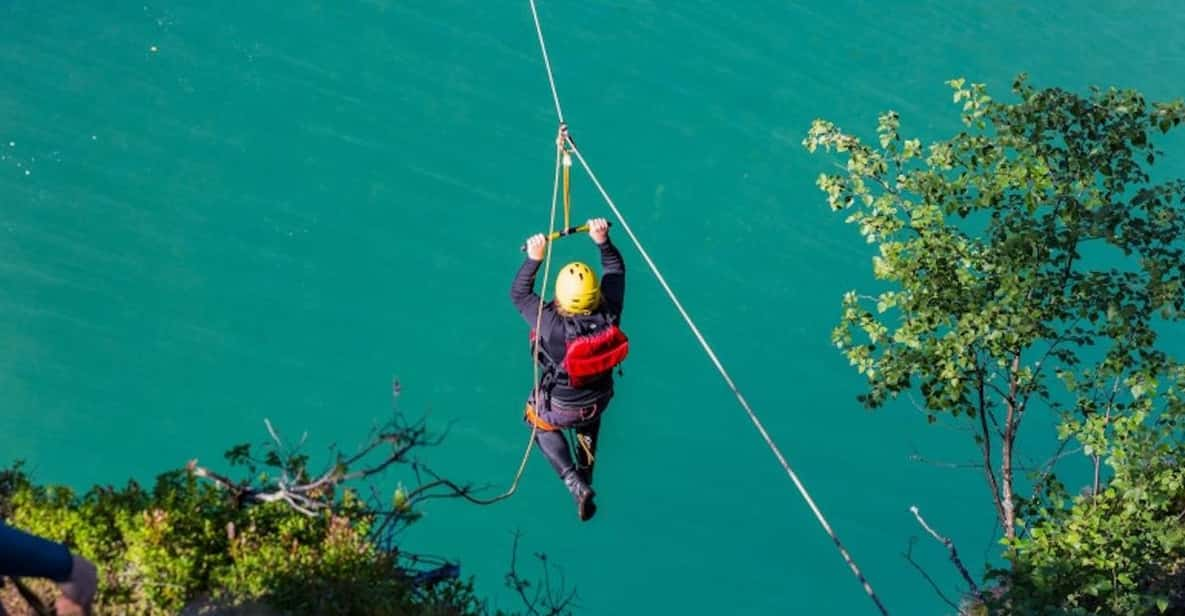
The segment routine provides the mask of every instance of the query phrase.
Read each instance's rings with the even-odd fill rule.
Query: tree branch
[[[995,430],[997,435],[1002,439],[1004,436],[1004,432],[989,403],[989,405],[986,408],[986,413],[991,422],[992,426]]]
[[[946,596],[946,595],[928,573],[917,562],[912,559],[912,551],[913,547],[916,542],[916,537],[911,537],[906,552],[902,554],[906,561],[912,565],[927,582],[938,596],[948,605],[962,614],[962,611],[956,603]]]
[[[338,486],[379,475],[395,465],[410,465],[417,478],[417,485],[407,493],[401,488],[394,508],[385,505],[373,490],[367,514],[377,517],[373,532],[378,541],[390,543],[393,536],[420,516],[414,509],[415,505],[428,500],[443,498],[463,498],[475,504],[488,504],[472,495],[474,488],[441,477],[410,457],[415,448],[440,444],[446,435],[430,436],[423,419],[409,425],[397,414],[384,426],[375,428],[368,439],[355,454],[346,457],[340,456],[322,472],[309,480],[303,457],[295,450],[289,450],[270,420],[264,421],[271,441],[264,465],[281,468],[280,476],[264,485],[255,485],[252,478],[240,482],[198,464],[196,459],[188,461],[187,469],[196,477],[208,480],[231,495],[239,506],[255,503],[281,502],[300,514],[311,517],[338,510],[340,504],[334,496]],[[382,457],[366,463],[367,459],[385,448]],[[427,481],[420,471],[429,475]]]
[[[1040,470],[1041,475],[1035,483],[1034,490],[1034,497],[1036,492],[1040,488],[1040,484],[1044,482],[1052,472],[1054,465],[1063,458],[1079,453],[1083,451],[1083,447],[1079,446],[1069,450],[1064,449],[1071,442],[1067,439],[1059,442],[1059,446],[1052,456],[1039,466],[1019,466],[1013,467],[1017,470],[1026,471]]]
[[[516,592],[531,616],[559,616],[566,613],[570,606],[575,605],[576,591],[564,591],[562,580],[558,591],[552,588],[551,580],[547,565],[547,557],[543,554],[535,554],[542,564],[544,577],[543,584],[535,588],[534,596],[529,596],[527,590],[532,584],[519,575],[517,569],[517,551],[518,543],[521,533],[515,531],[513,540],[509,570],[505,577],[506,585]]]
[[[950,559],[968,585],[971,591],[982,601],[986,602],[986,598],[982,594],[971,576],[959,557],[953,542],[950,538],[941,535],[928,525],[920,514],[917,506],[914,505],[909,508],[914,515],[918,522],[926,531],[930,535],[945,546],[949,553]]]
[[[1093,456],[1093,471],[1092,496],[1097,495],[1100,489],[1101,461],[1101,455],[1097,454]],[[1113,383],[1112,390],[1107,403],[1106,412],[1104,419],[1104,431],[1109,422],[1118,390],[1120,379],[1117,374]]]
[[[1068,338],[1067,332],[1075,328],[1081,321],[1082,317],[1079,317],[1053,342],[1038,361],[1034,364],[1035,368],[1032,382],[1033,386],[1027,387],[1020,401],[1019,405],[1022,410],[1026,408],[1036,383],[1039,381],[1042,371],[1046,365],[1047,360],[1059,344],[1065,342]]]
[[[1041,465],[1041,474],[1033,484],[1032,492],[1029,500],[1036,500],[1040,493],[1047,479],[1052,473],[1057,462],[1064,458],[1081,452],[1084,448],[1080,446],[1067,451],[1065,449],[1071,440],[1065,439],[1060,442],[1058,447],[1053,456]],[[1029,527],[1027,526],[1021,529],[1021,536],[1027,536]]]
[[[1002,527],[1005,519],[1005,512],[1000,495],[1000,489],[991,461],[991,455],[992,447],[986,410],[987,400],[984,389],[985,381],[982,365],[978,373],[977,386],[979,400],[981,431],[981,445],[984,461],[983,467],[991,490],[993,501]]]
[[[956,463],[933,461],[923,456],[915,450],[908,458],[910,462],[917,462],[941,468],[954,469],[979,469],[984,466],[980,463]]]
[[[950,423],[942,422],[935,424],[939,427],[958,432],[975,435],[975,430],[960,423]],[[906,391],[906,395],[915,410],[924,416],[931,417],[932,415],[914,396],[913,392]]]
[[[1006,392],[997,385],[989,381],[985,383],[986,387],[990,389],[998,395],[1001,399],[1003,401],[1007,403],[1009,400],[1009,396],[1007,392]]]

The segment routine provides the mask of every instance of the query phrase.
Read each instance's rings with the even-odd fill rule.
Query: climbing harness
[[[719,359],[664,278],[659,270],[571,138],[563,113],[539,18],[535,0],[528,0],[531,10],[560,128],[560,137],[564,143],[558,151],[562,159],[565,154],[575,157],[621,225],[700,344],[773,454],[840,553],[842,557],[862,586],[865,592],[881,613],[887,616],[888,612],[797,475],[793,470]]]
[[[583,387],[608,376],[619,367],[628,354],[628,339],[616,323],[616,317],[602,312],[587,316],[566,318],[561,321],[564,329],[565,350],[563,358],[558,361],[543,346],[534,329],[529,333],[535,359],[544,368],[534,395],[525,408],[525,418],[536,429],[550,432],[560,430],[539,416],[536,407],[550,408],[552,391],[556,385],[576,388]],[[580,414],[581,420],[594,418],[600,406],[599,402],[590,406],[574,410]],[[594,458],[589,440],[571,435],[582,446],[590,461]]]
[[[549,432],[560,430],[540,417],[533,403],[529,402],[525,405],[525,416],[528,422],[532,425],[534,429]]]

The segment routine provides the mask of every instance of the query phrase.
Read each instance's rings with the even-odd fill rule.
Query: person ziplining
[[[613,371],[628,355],[629,341],[619,326],[624,302],[625,267],[623,257],[608,236],[609,223],[603,217],[588,220],[586,227],[590,238],[599,249],[602,271],[600,282],[594,271],[583,262],[573,261],[561,268],[555,280],[554,300],[545,304],[540,296],[534,292],[535,278],[547,247],[548,237],[540,232],[526,241],[527,256],[516,273],[510,292],[512,303],[531,327],[530,338],[540,366],[540,378],[527,397],[523,420],[533,428],[535,442],[575,499],[579,518],[585,522],[596,513],[595,493],[591,486],[601,417],[614,395]],[[566,429],[572,430],[578,447],[574,458],[568,441],[561,431]]]
[[[608,238],[609,222],[599,217],[580,227],[570,227],[569,169],[576,159],[645,262],[764,441],[879,612],[885,616],[889,613],[831,526],[670,286],[568,133],[535,1],[528,0],[559,124],[556,183],[553,190],[550,233],[533,235],[522,249],[528,253],[512,286],[512,298],[522,317],[534,325],[530,335],[535,356],[536,381],[523,413],[533,433],[510,488],[504,493],[489,499],[468,498],[478,504],[491,504],[510,497],[516,491],[533,445],[537,443],[572,494],[581,520],[589,520],[596,511],[591,480],[601,416],[614,394],[612,373],[628,355],[629,341],[619,327],[624,291],[624,260]],[[538,265],[547,256],[550,265],[549,241],[581,231],[587,231],[600,248],[604,275],[599,285],[593,270],[581,262],[571,262],[561,269],[556,279],[555,300],[545,303],[533,290]],[[556,203],[561,167],[563,171],[564,230],[554,231]],[[571,428],[580,446],[576,461],[561,430]]]

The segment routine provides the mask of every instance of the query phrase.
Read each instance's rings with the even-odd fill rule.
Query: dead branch
[[[1041,466],[1041,475],[1034,483],[1033,492],[1030,500],[1035,499],[1039,494],[1041,489],[1045,482],[1052,473],[1057,462],[1066,457],[1082,452],[1084,448],[1082,446],[1076,447],[1067,451],[1066,448],[1070,441],[1068,438],[1060,442],[1058,447],[1053,456]]]
[[[983,467],[982,463],[976,463],[972,462],[966,463],[954,463],[930,460],[916,451],[916,447],[909,457],[909,461],[921,463],[940,468],[955,469],[980,469]]]
[[[543,583],[535,588],[533,594],[528,591],[532,584],[520,576],[517,570],[517,550],[521,532],[515,531],[513,539],[510,566],[505,578],[506,585],[517,593],[531,616],[559,616],[572,613],[568,610],[575,605],[576,590],[565,591],[562,576],[558,590],[553,589],[546,555],[539,553],[534,554],[543,567]]]
[[[337,497],[338,489],[382,474],[397,466],[411,469],[416,481],[405,489],[402,482],[393,496],[382,497],[373,485],[362,485],[355,491],[364,494],[369,491],[360,514],[373,518],[370,535],[378,547],[396,553],[396,537],[420,517],[417,507],[427,500],[461,498],[478,505],[493,503],[496,499],[481,499],[475,495],[477,488],[441,477],[415,458],[417,449],[441,444],[447,435],[447,427],[442,434],[430,434],[424,418],[408,423],[396,409],[390,421],[371,429],[365,441],[351,454],[338,453],[335,446],[330,446],[330,459],[320,472],[309,473],[308,458],[299,451],[305,439],[296,447],[290,449],[277,428],[265,418],[265,426],[270,439],[264,443],[262,460],[251,456],[249,449],[237,450],[236,463],[248,463],[247,479],[239,480],[199,464],[196,459],[188,461],[187,468],[193,476],[209,481],[229,494],[237,506],[278,502],[305,516],[314,517],[339,512],[344,503]],[[270,467],[272,478],[263,483],[258,480],[257,466]]]
[[[405,487],[401,481],[393,499],[383,496],[373,484],[363,486],[357,491],[367,494],[360,514],[374,518],[371,533],[375,546],[413,565],[435,562],[439,567],[448,564],[443,559],[409,554],[397,548],[395,536],[419,517],[417,506],[431,499],[460,498],[481,505],[495,503],[502,498],[480,499],[473,485],[458,483],[439,474],[414,456],[418,448],[438,445],[447,437],[448,427],[439,435],[429,434],[424,418],[409,424],[395,408],[391,419],[383,425],[373,427],[364,442],[351,454],[338,453],[336,446],[330,446],[330,461],[318,472],[310,473],[308,457],[300,453],[308,434],[294,447],[289,447],[275,425],[268,419],[263,420],[269,439],[263,443],[263,458],[252,456],[249,446],[238,446],[226,455],[233,465],[246,464],[246,478],[239,480],[190,460],[186,467],[193,476],[209,482],[232,497],[238,506],[280,502],[303,515],[313,517],[340,512],[343,502],[334,495],[340,487],[380,475],[397,466],[410,470],[414,483]],[[567,616],[576,600],[576,590],[566,590],[562,574],[554,580],[545,555],[536,554],[543,567],[541,582],[534,584],[522,578],[517,569],[518,537],[516,533],[506,582],[521,597],[529,613],[536,616]],[[260,482],[259,467],[266,467],[271,478]],[[392,400],[400,394],[398,380],[392,383]]]
[[[913,547],[916,542],[916,537],[911,537],[907,546],[906,552],[902,554],[906,561],[911,564],[927,582],[938,596],[947,604],[961,614],[963,613],[959,606],[944,593],[939,586],[925,570],[922,566],[912,559],[912,551]]]
[[[928,418],[933,417],[938,418],[929,411],[915,397],[912,392],[907,391],[906,396],[915,410],[920,414]],[[964,433],[973,434],[974,430],[959,423],[942,422],[935,425],[942,428]]]
[[[943,536],[930,527],[920,514],[917,506],[914,505],[909,508],[921,526],[934,538],[946,547],[949,553],[950,559],[973,593],[983,601],[987,602],[973,579],[959,557],[957,550],[953,542],[950,538]]]
[[[1049,358],[1058,346],[1069,339],[1069,332],[1073,331],[1081,321],[1083,317],[1079,317],[1061,333],[1050,345],[1045,351],[1039,360],[1035,363],[1035,367],[1030,384],[1026,387],[1019,404],[1021,409],[1027,408],[1030,397],[1041,377],[1042,372],[1046,365]]]

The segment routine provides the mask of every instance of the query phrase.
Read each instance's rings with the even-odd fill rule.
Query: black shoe
[[[593,479],[593,466],[588,466],[578,465],[577,470],[581,477],[590,488],[592,487]]]
[[[595,515],[596,507],[594,500],[595,493],[588,485],[579,472],[572,471],[568,473],[564,478],[564,482],[573,496],[577,506],[578,517],[583,521],[587,521]]]

